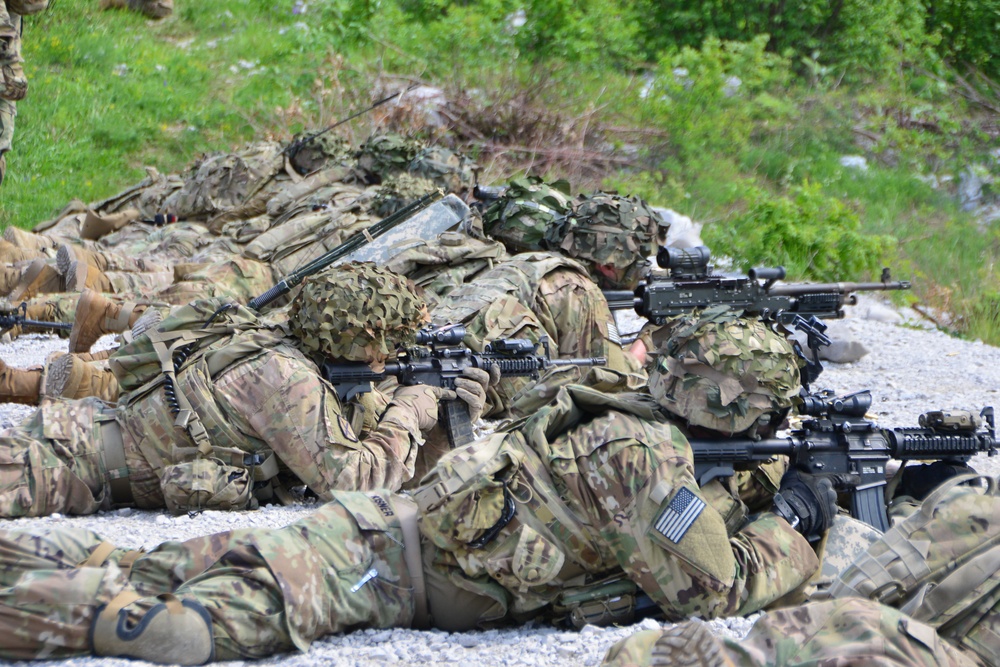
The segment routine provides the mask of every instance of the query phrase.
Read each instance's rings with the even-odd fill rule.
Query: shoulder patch
[[[682,487],[674,496],[657,518],[654,524],[655,529],[675,544],[679,543],[691,526],[706,507],[706,503],[687,488]]]

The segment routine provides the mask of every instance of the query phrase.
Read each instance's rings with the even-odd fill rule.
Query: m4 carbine
[[[671,272],[666,275],[651,272],[635,291],[605,291],[604,295],[612,309],[632,309],[655,324],[662,324],[669,318],[709,306],[723,305],[787,325],[793,325],[800,319],[835,319],[844,317],[843,306],[856,304],[855,292],[911,289],[909,281],[892,281],[889,270],[884,268],[880,282],[854,283],[787,284],[774,285],[786,276],[784,267],[751,269],[746,276],[731,277],[710,274],[710,250],[705,246],[683,249],[662,246],[657,253],[657,265]]]
[[[541,372],[553,366],[571,365],[590,366],[607,364],[606,358],[551,359],[548,337],[544,337],[537,343],[523,339],[500,339],[488,344],[482,353],[475,352],[462,343],[467,329],[461,325],[447,325],[437,328],[429,328],[417,332],[416,345],[403,351],[393,360],[385,363],[383,372],[374,371],[364,362],[324,363],[321,370],[324,378],[334,386],[342,402],[357,394],[371,391],[373,383],[394,375],[402,385],[424,384],[454,390],[454,382],[468,366],[488,370],[498,368],[501,377],[526,377],[537,378]],[[441,407],[441,417],[452,447],[457,447],[473,441],[472,425],[467,404],[460,400],[444,401]],[[539,344],[543,349],[543,354],[535,353]]]
[[[871,392],[864,391],[837,398],[827,391],[804,396],[798,412],[808,417],[799,429],[792,430],[787,437],[755,441],[749,439],[691,440],[698,483],[702,485],[717,477],[731,476],[740,464],[765,461],[775,456],[789,456],[791,466],[815,474],[829,474],[838,490],[849,494],[851,515],[884,532],[889,527],[886,511],[886,472],[889,461],[938,460],[965,463],[975,454],[985,452],[992,456],[997,453],[993,407],[984,408],[978,417],[970,411],[937,411],[924,413],[919,419],[919,427],[883,429],[864,417],[871,404]]]

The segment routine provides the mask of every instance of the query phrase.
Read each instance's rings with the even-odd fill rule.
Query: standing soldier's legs
[[[4,3],[0,3],[0,183],[2,183],[6,168],[5,154],[12,148],[16,111],[15,103],[26,95],[27,85],[22,66],[21,47],[21,17],[14,13],[10,13]]]
[[[105,404],[95,398],[73,401],[58,399],[44,399],[38,410],[21,424],[0,433],[0,517],[43,516],[58,512],[69,514],[93,514],[108,500],[107,486],[101,452],[102,425],[98,419],[109,419]]]

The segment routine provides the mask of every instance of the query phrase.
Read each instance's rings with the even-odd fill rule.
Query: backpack
[[[859,597],[872,599],[898,608],[917,620],[935,627],[939,635],[974,652],[989,665],[1000,666],[1000,497],[996,480],[987,476],[963,475],[947,480],[925,499],[917,511],[896,524],[841,573],[829,592],[830,597]],[[959,485],[977,478],[988,483],[985,488]]]

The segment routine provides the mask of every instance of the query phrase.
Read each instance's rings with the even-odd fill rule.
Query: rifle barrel
[[[829,293],[846,294],[861,291],[884,291],[907,290],[911,288],[911,283],[907,281],[895,281],[891,282],[875,282],[859,283],[849,282],[806,284],[789,284],[772,286],[767,292],[775,296],[800,296],[819,293]]]

